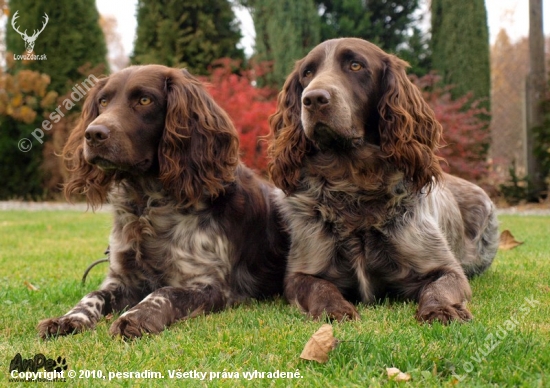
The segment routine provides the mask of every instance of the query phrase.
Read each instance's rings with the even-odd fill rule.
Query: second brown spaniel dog
[[[482,189],[470,183],[442,172],[435,152],[440,142],[441,127],[417,88],[407,79],[405,62],[360,39],[347,38],[327,41],[319,45],[296,64],[279,97],[277,112],[271,117],[270,122],[275,137],[270,149],[271,155],[270,173],[276,185],[284,190],[287,196],[283,209],[289,224],[292,238],[285,288],[286,297],[314,318],[326,314],[332,319],[359,318],[352,301],[371,303],[386,296],[395,296],[418,301],[417,319],[421,321],[466,321],[473,317],[465,305],[471,294],[468,277],[481,273],[491,264],[498,246],[497,222],[492,202]]]
[[[226,113],[217,105],[198,80],[185,71],[154,65],[129,68],[99,81],[87,97],[80,122],[70,135],[63,153],[71,175],[65,187],[65,194],[84,193],[90,206],[100,205],[108,198],[114,209],[114,220],[110,237],[110,266],[108,275],[99,289],[87,295],[65,315],[41,321],[38,327],[41,337],[71,334],[93,328],[101,317],[112,312],[125,312],[111,324],[110,334],[132,338],[147,333],[157,333],[178,320],[216,311],[247,298],[263,298],[282,292],[289,238],[283,230],[277,201],[283,194],[240,163],[237,132]]]

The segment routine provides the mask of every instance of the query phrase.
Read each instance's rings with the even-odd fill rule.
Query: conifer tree
[[[319,20],[316,7],[313,0],[247,0],[240,2],[250,10],[253,19],[256,32],[255,60],[260,62],[267,61],[272,63],[273,67],[272,71],[260,79],[261,86],[269,86],[277,89],[281,88],[287,75],[292,71],[295,61],[303,57],[320,41]]]
[[[244,51],[237,46],[241,38],[240,27],[228,0],[138,0],[137,13],[137,34],[132,60],[133,64],[144,64],[155,63],[173,67],[185,67],[193,74],[207,74],[209,65],[214,61],[223,57],[228,57],[234,59],[244,59]]]
[[[482,99],[485,107],[489,107],[490,87],[490,79],[489,44],[487,20],[487,15],[484,0],[465,0],[461,1],[449,0],[432,0],[431,7],[432,19],[432,59],[433,67],[442,77],[444,83],[448,85],[454,85],[452,92],[453,97],[458,98],[472,91],[475,99]]]

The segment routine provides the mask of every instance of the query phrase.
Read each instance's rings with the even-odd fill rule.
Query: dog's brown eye
[[[312,76],[313,74],[314,73],[310,70],[305,70],[303,74],[304,77],[308,78]]]
[[[108,102],[106,98],[102,98],[99,100],[99,104],[103,107],[106,107],[108,104]]]
[[[152,102],[150,98],[148,97],[141,97],[139,101],[140,104],[143,105],[148,105]]]
[[[350,67],[351,70],[354,71],[358,71],[362,69],[363,67],[360,63],[356,62],[351,62]]]

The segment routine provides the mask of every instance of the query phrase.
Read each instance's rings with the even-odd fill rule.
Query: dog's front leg
[[[60,317],[45,319],[39,322],[37,329],[41,338],[45,338],[78,333],[88,329],[93,329],[102,316],[104,316],[114,311],[119,311],[134,305],[140,300],[139,296],[133,294],[128,287],[123,284],[119,278],[112,278],[108,277],[100,290],[94,291],[88,294],[81,299],[77,305],[64,315]]]
[[[141,302],[123,314],[111,325],[110,332],[114,336],[119,335],[126,338],[133,338],[140,337],[145,333],[159,333],[166,327],[181,319],[191,318],[201,314],[205,314],[218,311],[224,308],[228,301],[227,293],[217,286],[211,285],[197,285],[192,287],[175,287],[169,286],[158,289],[151,293]]]
[[[285,280],[285,296],[290,302],[295,304],[306,313],[315,319],[321,318],[325,313],[329,319],[339,320],[352,319],[360,319],[360,316],[355,307],[344,298],[342,294],[334,284],[327,280],[301,273],[289,273]]]
[[[326,274],[331,272],[340,273],[340,268],[334,267],[335,263],[333,259],[337,254],[333,240],[326,235],[324,223],[315,221],[314,217],[296,218],[289,217],[295,223],[291,224],[292,236],[292,242],[289,254],[288,263],[284,284],[284,295],[289,302],[296,305],[305,313],[315,319],[322,318],[324,314],[331,320],[359,319],[360,316],[353,304],[346,300],[337,285],[330,280],[326,279]]]
[[[460,322],[468,321],[472,319],[472,315],[466,306],[466,302],[471,298],[471,290],[469,284],[465,275],[459,271],[452,271],[442,273],[440,277],[435,280],[424,287],[419,296],[419,304],[416,319],[422,322],[430,323],[437,320],[444,324],[447,324],[454,320]]]
[[[427,212],[420,208],[415,218],[409,219],[409,223],[400,225],[397,234],[395,231],[385,232],[388,246],[384,248],[386,253],[391,252],[387,260],[393,260],[395,267],[400,269],[396,274],[389,277],[388,281],[401,288],[403,295],[418,300],[417,320],[430,323],[436,320],[446,324],[453,320],[461,322],[470,320],[472,316],[465,305],[471,297],[471,289],[463,270],[450,248],[449,243],[435,219]]]

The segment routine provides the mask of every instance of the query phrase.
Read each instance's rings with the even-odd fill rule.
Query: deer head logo
[[[23,33],[19,31],[15,23],[15,22],[18,17],[18,11],[16,11],[12,19],[12,26],[15,31],[20,34],[25,42],[25,46],[27,53],[31,53],[34,49],[35,41],[40,33],[43,31],[49,20],[48,16],[45,12],[44,17],[44,21],[42,27],[39,31],[35,30],[32,36],[28,36],[26,33],[27,29]]]

